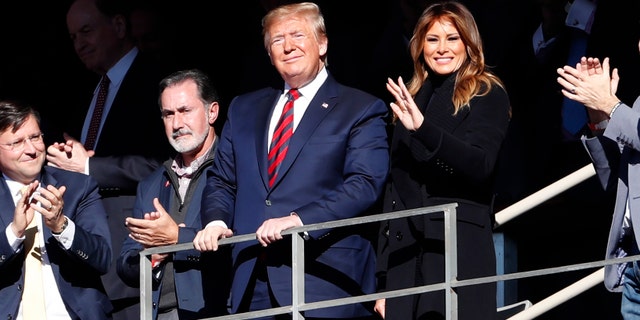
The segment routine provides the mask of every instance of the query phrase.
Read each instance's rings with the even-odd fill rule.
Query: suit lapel
[[[161,205],[169,212],[171,211],[171,199],[172,195],[175,191],[169,180],[168,175],[166,172],[162,177],[161,182],[162,180],[162,185],[161,185],[158,199]],[[166,170],[170,170],[172,169],[168,169]]]
[[[282,180],[291,167],[302,150],[317,128],[325,118],[338,103],[337,94],[337,83],[330,75],[311,101],[295,131],[289,143],[287,154],[281,165],[277,179],[274,184],[274,187]],[[265,169],[265,177],[267,177]]]
[[[7,184],[2,175],[0,177],[2,180],[0,184],[0,205],[3,209],[0,213],[0,219],[2,226],[6,228],[13,220],[13,215],[15,207],[13,200],[13,197],[11,193]]]

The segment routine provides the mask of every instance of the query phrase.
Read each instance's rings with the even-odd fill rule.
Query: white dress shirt
[[[45,299],[47,316],[47,320],[54,320],[71,319],[65,307],[54,276],[44,243],[44,238],[41,231],[43,230],[42,215],[36,211],[33,219],[37,219],[39,233],[35,245],[40,246],[43,260],[43,276],[44,288],[51,289],[45,291]],[[71,245],[75,231],[75,227],[72,221],[68,220],[69,224],[65,230],[59,235],[54,235],[55,238],[62,243],[65,248],[69,249]],[[24,186],[23,184],[12,180],[4,176],[6,182],[9,187],[11,194],[13,195],[14,205],[22,198],[21,190]],[[25,239],[24,235],[20,238],[16,237],[11,228],[11,223],[5,230],[7,240],[15,251],[21,249],[20,245]],[[22,320],[23,303],[21,302],[17,318],[17,320]]]

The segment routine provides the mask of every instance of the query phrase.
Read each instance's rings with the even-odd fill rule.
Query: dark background
[[[17,98],[31,101],[43,114],[43,128],[55,126],[64,131],[67,106],[83,102],[87,92],[92,92],[98,80],[95,75],[85,70],[73,51],[65,23],[67,1],[36,0],[32,1],[1,1],[0,13],[0,98]],[[166,15],[161,36],[166,42],[165,51],[167,62],[182,68],[200,67],[213,77],[222,96],[223,108],[236,95],[268,85],[281,86],[281,80],[271,65],[262,44],[260,20],[269,1],[204,1],[188,0],[176,1],[160,0],[155,2]],[[508,252],[508,262],[513,271],[525,271],[600,260],[604,255],[612,208],[612,197],[601,191],[594,178],[511,221],[497,230],[515,245],[515,250]],[[367,1],[363,0],[335,1],[316,1],[324,12],[329,36],[328,70],[341,82],[370,92],[390,102],[384,86],[386,77],[397,77],[413,67],[395,56],[404,49],[396,45],[403,42],[398,33],[400,12],[398,0]],[[486,1],[464,1],[474,13],[483,37],[487,62],[503,79],[514,102],[514,121],[544,125],[544,119],[522,119],[517,98],[523,87],[531,86],[527,74],[522,74],[524,58],[519,53],[530,44],[531,35],[539,22],[535,1],[490,0]],[[599,285],[542,315],[540,319],[619,319],[620,295],[607,292],[603,284]],[[508,297],[507,303],[526,300],[536,303],[596,270],[586,270],[520,280],[516,281],[518,295]],[[520,148],[508,149],[500,166],[497,209],[503,208],[536,190],[537,186],[518,179],[525,168],[511,165],[521,157]],[[582,162],[558,171],[557,178],[581,168]],[[420,12],[421,1],[403,0],[403,4],[414,7]],[[511,135],[528,135],[527,130],[512,130]],[[61,136],[47,136],[48,141],[63,141]],[[219,130],[222,126],[224,112],[216,125]],[[152,117],[140,121],[161,121]],[[158,139],[164,139],[164,135],[159,132]]]

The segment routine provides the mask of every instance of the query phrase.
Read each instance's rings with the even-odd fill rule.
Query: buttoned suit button
[[[88,255],[83,251],[82,250],[78,250],[77,249],[76,254],[79,256],[83,259],[86,260],[88,259]]]
[[[271,206],[271,201],[268,199],[266,200],[265,201],[266,206]]]
[[[396,234],[396,238],[399,242],[400,241],[403,239],[403,233],[399,231]]]

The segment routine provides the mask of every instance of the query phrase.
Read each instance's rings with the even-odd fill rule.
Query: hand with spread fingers
[[[386,86],[388,91],[395,97],[396,101],[391,103],[390,105],[395,117],[400,120],[407,130],[414,131],[421,126],[424,120],[424,115],[421,113],[407,89],[401,77],[399,77],[397,83],[390,78],[389,77]]]

